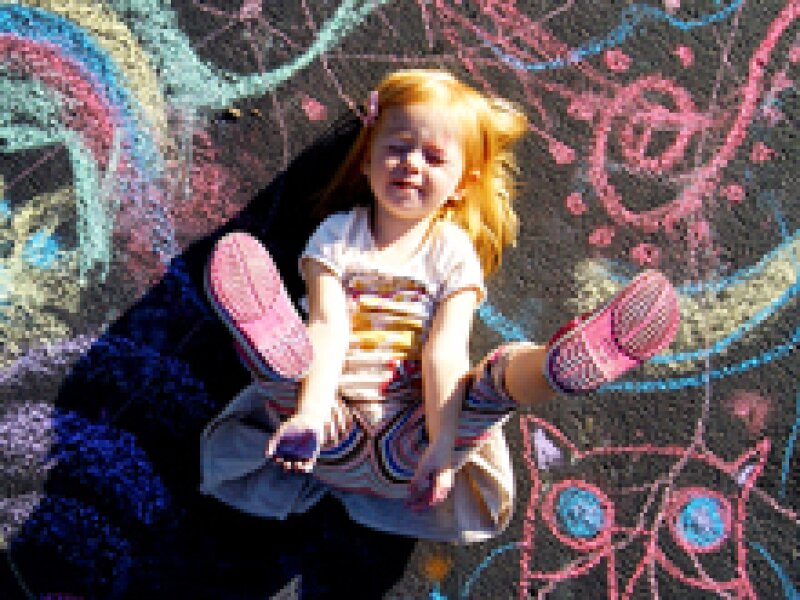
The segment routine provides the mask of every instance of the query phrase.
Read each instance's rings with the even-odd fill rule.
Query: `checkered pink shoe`
[[[545,365],[545,374],[553,387],[560,392],[576,394],[589,392],[617,378],[628,370],[641,364],[670,345],[681,322],[677,294],[667,278],[658,271],[648,270],[638,275],[604,307],[584,317],[577,319],[561,330],[550,340]]]
[[[292,304],[284,287],[279,274],[268,252],[254,237],[242,232],[233,232],[220,239],[213,250],[206,271],[206,292],[212,306],[236,339],[237,348],[243,356],[247,365],[258,377],[270,379],[299,379],[306,373],[312,361],[313,351],[304,324]]]

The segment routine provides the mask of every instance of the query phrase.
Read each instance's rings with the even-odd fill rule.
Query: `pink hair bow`
[[[363,120],[365,126],[372,126],[376,121],[378,116],[379,98],[377,90],[374,90],[369,93],[366,110],[366,114]]]

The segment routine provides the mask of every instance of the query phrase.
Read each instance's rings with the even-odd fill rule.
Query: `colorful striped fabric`
[[[378,406],[371,402],[353,402],[341,395],[340,400],[352,416],[350,429],[338,445],[323,447],[312,475],[335,488],[391,498],[406,498],[407,486],[428,443],[422,399],[419,361],[402,361],[394,369],[391,389],[384,386],[383,399]],[[497,360],[488,361],[480,374],[472,380],[462,404],[455,446],[457,465],[463,464],[471,453],[490,437],[492,428],[500,426],[516,405],[500,388],[498,374],[492,372]],[[281,421],[292,415],[295,409],[299,383],[283,381],[269,381],[258,384],[264,396],[268,415],[274,427]],[[502,357],[502,351],[494,354],[495,359]]]

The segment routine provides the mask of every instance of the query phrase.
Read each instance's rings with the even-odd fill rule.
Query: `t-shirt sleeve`
[[[341,277],[343,269],[344,238],[346,231],[349,215],[345,213],[335,213],[322,222],[308,241],[299,259],[299,268],[301,275],[305,278],[303,264],[306,259],[316,260],[334,273],[337,277]]]
[[[439,302],[458,292],[471,289],[477,292],[479,304],[483,301],[486,295],[486,290],[482,268],[479,258],[469,237],[461,229],[454,225],[452,229],[445,238],[441,254],[442,259],[440,265],[442,277],[442,284],[439,299]]]

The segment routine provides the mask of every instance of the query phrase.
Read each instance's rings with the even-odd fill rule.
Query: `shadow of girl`
[[[360,122],[352,117],[340,119],[228,223],[192,244],[171,261],[163,278],[104,331],[66,376],[58,392],[52,417],[44,497],[9,545],[9,556],[27,592],[37,597],[64,593],[90,598],[267,598],[282,588],[299,573],[302,577],[304,597],[381,597],[401,576],[415,541],[369,530],[352,523],[338,504],[327,497],[307,513],[277,522],[245,515],[199,494],[199,437],[206,423],[250,380],[238,359],[229,334],[211,311],[203,292],[203,270],[212,247],[225,232],[244,230],[261,239],[273,255],[295,302],[303,294],[296,259],[321,218],[312,211],[318,193],[355,137]],[[344,574],[355,572],[370,576],[358,576],[358,584]]]

